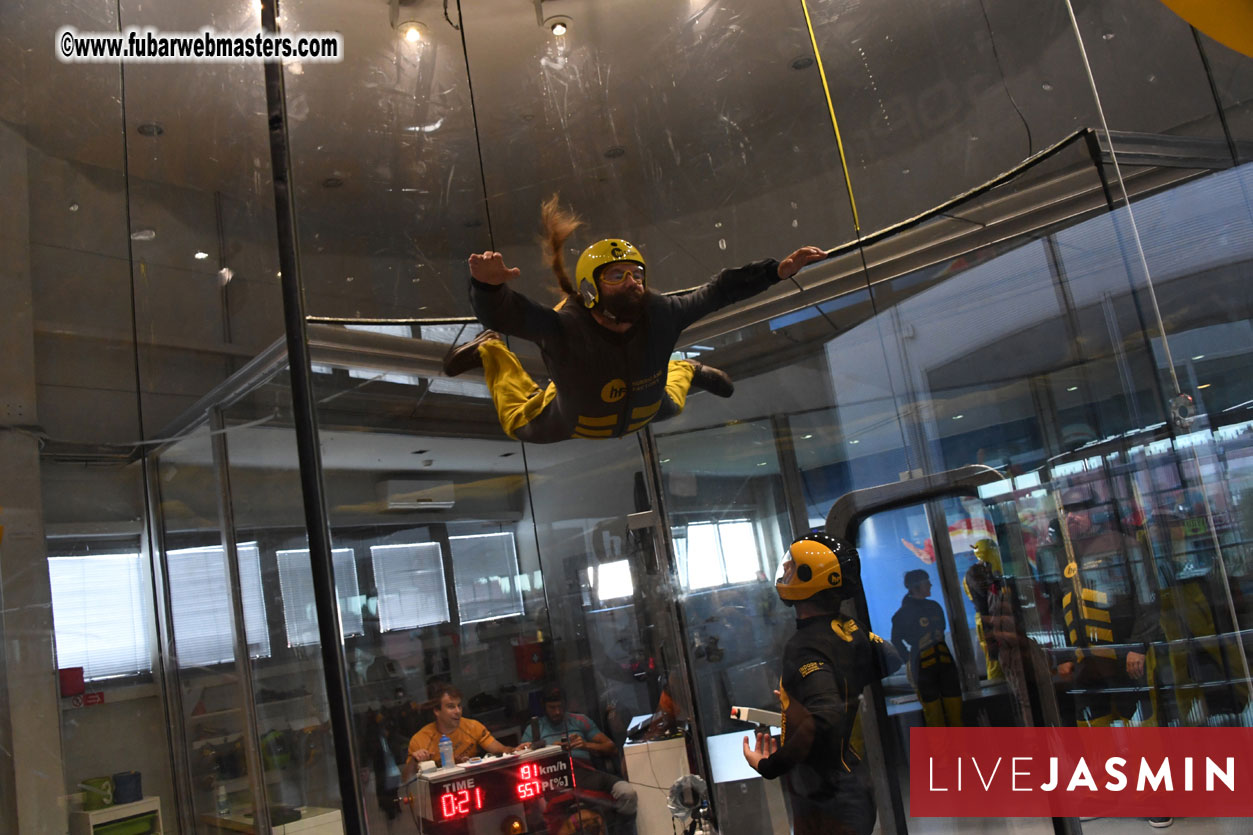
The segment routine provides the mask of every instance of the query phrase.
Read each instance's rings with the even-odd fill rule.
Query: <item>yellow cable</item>
[[[833,105],[831,95],[806,0],[800,0],[803,10],[818,70],[821,80],[830,116],[834,131],[854,222],[855,231],[860,237],[860,224],[844,148]]]

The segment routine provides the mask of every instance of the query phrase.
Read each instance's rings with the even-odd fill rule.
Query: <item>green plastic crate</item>
[[[158,813],[154,811],[112,822],[98,825],[93,828],[93,835],[150,835],[157,832]]]

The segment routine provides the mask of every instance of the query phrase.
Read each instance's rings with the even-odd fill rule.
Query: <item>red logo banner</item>
[[[1253,728],[923,728],[910,729],[910,814],[915,817],[1157,817],[1253,817]]]

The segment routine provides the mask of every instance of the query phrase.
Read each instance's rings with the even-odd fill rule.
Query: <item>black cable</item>
[[[1006,74],[997,49],[995,38],[984,0],[979,0],[980,7],[987,29],[995,61],[1000,72],[1003,87],[1010,102],[1023,124],[1026,134],[1028,145],[1028,157],[1033,153],[1033,143],[1031,131],[1028,121],[1017,103],[1008,85]]]
[[[483,196],[483,205],[489,240],[494,249],[494,235],[487,189],[481,137],[474,94],[469,57],[464,28],[460,26],[455,26],[460,33],[466,72],[467,84],[474,130],[476,149],[479,165],[481,187]],[[457,0],[458,19],[463,22],[463,16],[461,8],[461,0]]]
[[[444,0],[443,5],[443,11],[445,19],[453,29],[460,31],[461,27],[457,24],[454,24],[449,17],[448,12],[448,0]],[[458,8],[459,14],[459,21],[460,19],[460,8]]]
[[[1203,46],[1198,29],[1190,26],[1199,56],[1202,62],[1211,93],[1224,135],[1232,160],[1233,167],[1239,165],[1239,157],[1237,147],[1231,131],[1207,54]]]

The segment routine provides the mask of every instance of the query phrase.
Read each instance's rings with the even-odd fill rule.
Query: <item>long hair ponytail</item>
[[[566,267],[563,246],[566,240],[583,222],[572,212],[559,206],[559,196],[555,194],[541,205],[541,216],[543,233],[541,241],[544,259],[550,266],[562,291],[569,296],[575,295],[575,289]]]

